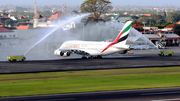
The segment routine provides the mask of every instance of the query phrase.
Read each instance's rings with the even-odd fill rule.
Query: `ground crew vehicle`
[[[25,56],[21,55],[23,56],[8,56],[7,59],[11,62],[20,61],[24,61],[26,59]]]
[[[127,50],[127,54],[133,54],[133,52],[129,50],[128,52]]]
[[[175,53],[172,51],[161,51],[157,54],[160,56],[171,56]]]

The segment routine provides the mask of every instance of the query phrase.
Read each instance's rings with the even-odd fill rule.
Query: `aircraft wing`
[[[75,49],[57,49],[60,51],[64,52],[68,52],[77,54],[82,55],[89,55],[89,53],[83,50]]]

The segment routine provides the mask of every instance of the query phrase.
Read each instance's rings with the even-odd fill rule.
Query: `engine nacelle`
[[[126,54],[128,50],[124,50],[124,51],[119,52],[119,54]]]
[[[66,57],[70,56],[70,52],[63,52],[65,53],[61,52],[60,55],[64,57]]]
[[[126,54],[128,50],[124,50],[123,54]]]
[[[55,50],[54,53],[54,55],[68,57],[66,56],[70,56],[71,53],[67,51],[68,52],[58,51],[60,50]]]

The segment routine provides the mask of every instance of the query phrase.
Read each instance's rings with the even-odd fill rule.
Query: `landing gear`
[[[94,58],[93,56],[91,56],[87,58],[91,59],[95,59]]]
[[[87,57],[85,56],[83,56],[82,59],[87,59]]]
[[[98,59],[102,59],[102,56],[98,55],[97,58]]]
[[[99,56],[88,56],[90,57],[83,56],[82,59],[88,59],[86,58],[91,59],[102,59],[102,56],[98,55]]]

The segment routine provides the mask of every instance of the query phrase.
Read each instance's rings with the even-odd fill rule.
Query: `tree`
[[[138,20],[140,18],[136,16],[132,16],[130,17],[134,20]]]
[[[157,22],[161,20],[163,17],[161,15],[153,14],[152,15],[152,19],[153,19]]]
[[[81,5],[81,12],[84,13],[93,13],[94,15],[94,20],[97,21],[99,20],[101,14],[105,13],[111,10],[112,8],[111,4],[110,6],[111,2],[108,0],[88,0],[84,1]]]
[[[167,17],[168,22],[175,23],[179,21],[180,21],[180,13],[178,12],[170,12]]]
[[[180,37],[180,25],[176,26],[173,27],[174,33],[178,34]]]
[[[14,21],[10,19],[6,20],[5,23],[6,25],[13,24],[14,24]]]
[[[172,23],[164,21],[165,20],[161,20],[154,25],[159,28],[163,28],[172,24]]]

